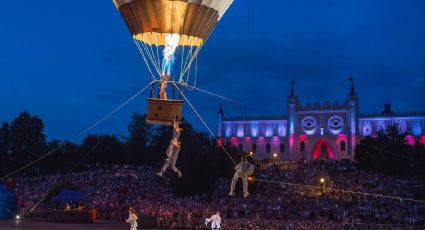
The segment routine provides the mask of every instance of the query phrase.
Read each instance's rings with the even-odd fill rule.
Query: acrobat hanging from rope
[[[174,118],[173,123],[173,135],[169,146],[166,151],[167,157],[163,166],[160,172],[157,173],[158,176],[162,176],[163,174],[167,169],[167,168],[171,166],[171,169],[178,174],[178,177],[181,177],[182,175],[181,171],[176,167],[176,164],[181,147],[181,142],[179,141],[180,135],[183,130],[184,129],[180,128],[178,123]]]
[[[254,165],[248,162],[246,156],[243,156],[242,161],[235,167],[235,171],[236,170],[231,183],[231,186],[229,195],[233,196],[236,183],[239,178],[241,178],[243,182],[243,188],[244,198],[248,197],[249,196],[248,187],[248,176],[252,175],[254,171]]]

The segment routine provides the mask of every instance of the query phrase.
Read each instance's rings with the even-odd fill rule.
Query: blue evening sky
[[[286,114],[286,98],[289,92],[289,80],[296,80],[296,92],[302,103],[328,100],[332,103],[336,100],[342,103],[348,92],[348,75],[354,76],[359,97],[361,112],[380,112],[387,97],[392,101],[394,111],[425,111],[425,0],[268,0],[235,0],[200,54],[198,69],[198,87],[237,100],[240,104],[231,103],[194,91],[188,91],[187,95],[215,132],[217,125],[217,112],[219,103],[223,103],[225,115],[277,115]],[[110,0],[69,1],[47,0],[32,1],[7,1],[0,5],[0,121],[11,121],[22,111],[26,110],[44,120],[48,138],[68,139],[86,128],[127,99],[150,81],[149,74],[121,17]],[[131,112],[146,112],[145,93],[92,131],[90,133],[104,133],[125,134]],[[184,115],[198,130],[206,130],[186,105]]]

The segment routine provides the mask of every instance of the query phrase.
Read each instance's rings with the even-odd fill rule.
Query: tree
[[[406,133],[401,133],[398,125],[394,123],[390,125],[384,130],[378,131],[374,137],[367,137],[361,141],[356,147],[355,154],[355,160],[365,169],[369,169],[381,171],[388,174],[406,174],[411,172],[412,164],[414,161],[413,154],[414,150],[412,146],[408,145],[405,140]]]
[[[120,141],[116,135],[103,134],[101,135],[88,135],[84,140],[78,151],[81,153],[82,157],[86,156],[89,163],[115,164],[123,164],[130,163],[130,159],[123,155],[124,149],[124,144]]]
[[[2,125],[0,132],[0,174],[3,174],[10,170],[10,126],[8,122],[4,122]]]
[[[46,147],[44,129],[44,124],[42,120],[37,116],[32,116],[28,111],[24,111],[11,123],[11,127],[10,131],[11,135],[11,156],[14,164],[13,165],[17,168],[30,162],[41,156],[41,155],[45,153]],[[32,171],[38,171],[40,167],[31,167]]]
[[[147,147],[151,142],[152,125],[146,123],[147,114],[142,115],[139,113],[133,113],[131,117],[131,121],[127,128],[129,135],[126,142],[126,149],[127,157],[132,159],[136,163],[146,162],[149,157],[149,153],[147,151]]]

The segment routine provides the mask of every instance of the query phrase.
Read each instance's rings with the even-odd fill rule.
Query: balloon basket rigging
[[[154,97],[154,92],[155,82],[153,82],[151,86],[151,92],[149,98],[147,98],[147,117],[146,122],[149,124],[154,124],[168,126],[172,126],[174,118],[176,122],[181,123],[182,115],[183,100],[179,91],[179,97],[177,100],[175,97],[175,84],[176,83],[172,82],[172,97],[173,98],[169,99],[161,97],[158,92],[158,96]]]

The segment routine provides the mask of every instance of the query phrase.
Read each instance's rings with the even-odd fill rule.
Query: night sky
[[[200,54],[198,69],[198,87],[237,100],[240,104],[228,102],[194,91],[185,92],[215,132],[217,125],[217,112],[219,103],[223,103],[225,115],[286,115],[286,98],[289,93],[289,80],[296,80],[296,93],[302,103],[329,100],[332,104],[336,99],[342,104],[348,92],[348,76],[354,76],[359,99],[361,112],[381,112],[386,98],[390,99],[394,111],[425,111],[425,0],[335,0],[331,1],[303,0],[249,0],[236,0],[222,19]],[[26,110],[44,120],[48,138],[68,139],[86,128],[134,94],[149,82],[151,78],[133,42],[126,26],[111,0],[68,1],[48,0],[32,1],[7,1],[2,3],[0,9],[0,121],[11,121],[22,111]],[[99,133],[125,134],[131,112],[146,112],[147,92],[90,132]],[[198,130],[206,130],[186,105],[184,115]]]

